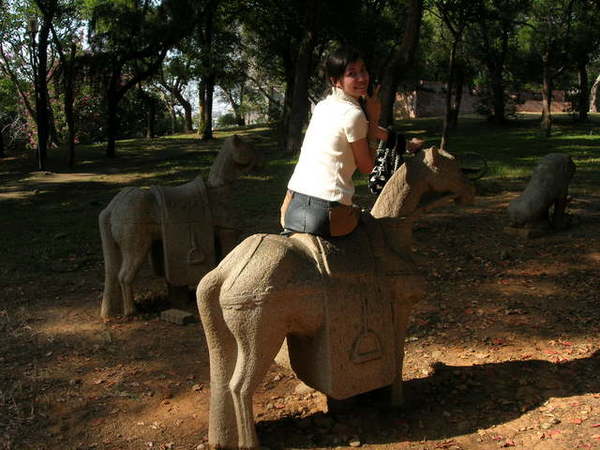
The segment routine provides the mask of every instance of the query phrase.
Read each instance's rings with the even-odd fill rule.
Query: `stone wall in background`
[[[445,84],[440,82],[421,81],[417,89],[397,93],[394,107],[396,119],[407,119],[419,117],[426,117],[443,116],[445,112]],[[518,99],[515,112],[541,113],[542,109],[541,93],[525,91],[513,96]],[[478,95],[465,86],[461,103],[460,114],[475,114],[478,101]],[[568,112],[571,106],[570,102],[565,101],[565,92],[556,90],[553,94],[553,101],[551,105],[552,112]]]

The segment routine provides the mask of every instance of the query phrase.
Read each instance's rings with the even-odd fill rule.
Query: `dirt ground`
[[[569,209],[579,221],[569,230],[529,241],[504,233],[506,205],[518,190],[481,195],[472,207],[438,210],[419,221],[415,229],[415,253],[428,285],[426,298],[414,310],[407,340],[404,374],[407,403],[402,410],[389,409],[385,390],[349,400],[338,413],[328,413],[325,396],[304,387],[292,373],[274,364],[254,397],[257,428],[263,446],[270,448],[484,449],[508,447],[535,449],[600,448],[600,276],[600,197],[590,194],[576,198]],[[210,389],[207,350],[200,323],[180,326],[159,320],[157,312],[164,301],[164,286],[147,270],[138,278],[137,289],[141,313],[133,319],[100,320],[98,315],[103,279],[102,263],[97,260],[87,265],[63,263],[54,277],[4,289],[0,313],[0,330],[4,336],[0,356],[0,449],[206,449]]]

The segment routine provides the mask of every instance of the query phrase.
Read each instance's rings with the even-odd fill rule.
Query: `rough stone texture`
[[[419,152],[402,166],[387,183],[371,212],[354,233],[346,237],[327,240],[300,233],[287,237],[277,235],[257,234],[245,239],[213,270],[200,281],[197,291],[198,306],[210,355],[211,393],[209,423],[209,444],[214,448],[255,448],[259,446],[253,421],[252,395],[287,336],[292,366],[306,384],[328,391],[342,398],[393,382],[392,400],[396,405],[402,402],[402,369],[405,336],[412,305],[424,295],[424,280],[411,258],[412,223],[419,214],[452,200],[466,202],[473,199],[474,190],[466,181],[455,159],[447,153],[431,148]]]
[[[219,256],[215,254],[214,242],[218,241],[224,253],[233,248],[237,240],[235,217],[230,211],[232,183],[240,174],[250,169],[258,159],[254,149],[237,136],[232,136],[226,140],[211,168],[206,187],[200,177],[182,186],[166,188],[157,186],[146,189],[128,187],[119,192],[99,215],[99,223],[105,266],[105,283],[101,307],[101,318],[107,318],[120,314],[129,315],[135,312],[132,283],[146,256],[150,253],[156,273],[165,276],[172,286],[195,285],[205,273],[214,267]]]
[[[568,202],[568,190],[569,184],[575,171],[575,165],[568,155],[560,153],[552,153],[543,157],[533,171],[530,181],[521,195],[510,203],[507,210],[510,222],[510,227],[517,228],[524,228],[540,230],[561,229],[568,226],[568,216],[564,213]],[[552,214],[549,213],[552,206],[554,207]]]
[[[169,309],[161,312],[161,320],[165,321],[179,325],[184,325],[196,322],[196,318],[190,313],[182,310],[176,309]]]
[[[169,284],[176,286],[185,286],[197,283],[202,276],[215,266],[215,252],[214,239],[207,239],[215,234],[212,215],[209,203],[207,189],[201,177],[197,177],[192,181],[183,185],[174,187],[152,186],[150,190],[154,194],[157,208],[160,213],[160,220],[162,243],[162,255],[159,251],[153,255],[162,261],[161,273]]]

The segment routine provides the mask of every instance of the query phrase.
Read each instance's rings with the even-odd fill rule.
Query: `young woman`
[[[387,130],[378,126],[381,108],[377,87],[372,96],[368,96],[369,74],[359,53],[349,48],[341,48],[331,54],[326,63],[327,76],[332,88],[332,93],[316,105],[305,135],[298,162],[288,185],[288,191],[281,210],[281,223],[286,232],[304,232],[324,236],[342,236],[351,233],[358,224],[360,209],[352,204],[354,190],[352,176],[357,168],[362,174],[369,174],[373,168],[377,141],[387,139]]]

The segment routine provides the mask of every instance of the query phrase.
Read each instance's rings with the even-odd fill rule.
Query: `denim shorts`
[[[329,201],[306,195],[294,192],[284,217],[284,230],[289,231],[308,233],[325,237],[330,237],[330,210],[340,203],[333,201]]]

